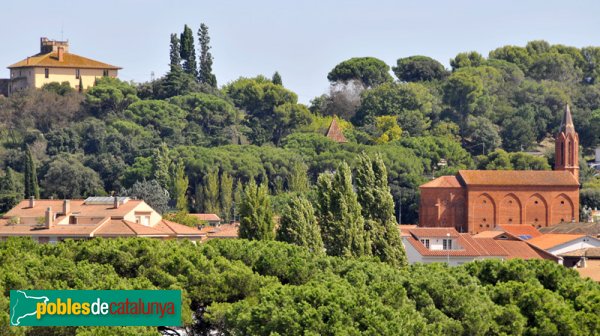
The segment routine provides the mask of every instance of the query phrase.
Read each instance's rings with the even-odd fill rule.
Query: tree
[[[31,150],[27,146],[24,167],[24,192],[26,197],[30,197],[32,196],[39,200],[40,196],[36,166],[32,156]]]
[[[480,152],[484,154],[487,151],[492,151],[501,145],[502,141],[499,134],[499,127],[491,122],[490,120],[484,117],[475,117],[469,116],[467,119],[467,126],[464,137],[469,141],[471,152]]]
[[[64,199],[70,199],[85,198],[91,196],[105,195],[102,183],[98,174],[90,168],[83,166],[79,157],[71,155],[56,156],[48,165],[48,168],[43,181],[44,194],[48,197],[52,196]]]
[[[225,172],[223,172],[220,177],[220,198],[221,214],[223,219],[227,222],[232,218],[233,189],[233,179],[231,175]]]
[[[219,181],[218,170],[214,169],[204,176],[203,181],[203,187],[202,191],[203,201],[203,206],[204,212],[209,213],[220,214],[219,199]]]
[[[240,217],[239,216],[239,209],[241,205],[242,201],[243,195],[244,190],[242,182],[240,179],[237,179],[235,187],[233,194],[233,218],[231,218],[235,221],[239,221]]]
[[[273,216],[270,203],[267,186],[263,183],[258,187],[252,178],[249,184],[245,187],[239,210],[240,219],[239,236],[241,238],[252,240],[273,240],[275,236]]]
[[[194,38],[192,30],[186,25],[184,25],[184,30],[181,34],[180,41],[181,44],[180,49],[180,55],[183,62],[183,71],[188,74],[194,77],[194,78],[198,77],[198,72],[196,59],[196,55],[194,43]]]
[[[450,64],[453,71],[454,71],[460,68],[471,67],[475,67],[479,66],[483,64],[485,60],[482,55],[477,52],[473,51],[471,52],[467,52],[459,53],[455,58],[450,60]]]
[[[210,51],[210,37],[208,33],[208,27],[202,22],[198,31],[198,35],[200,47],[200,67],[198,77],[199,82],[207,85],[211,87],[216,88],[217,84],[216,76],[212,72],[213,57]]]
[[[276,238],[278,240],[297,245],[306,247],[313,252],[318,253],[322,253],[324,249],[323,242],[321,238],[320,230],[315,215],[313,206],[306,198],[300,197],[294,197],[288,202],[281,218]]]
[[[294,192],[302,194],[307,193],[310,187],[310,183],[308,173],[308,168],[304,162],[298,160],[294,162],[291,168],[291,171],[288,177],[287,182],[288,190]]]
[[[23,198],[23,185],[17,178],[14,171],[9,167],[8,167],[4,176],[0,178],[0,212],[5,212],[9,210],[19,203]]]
[[[562,82],[576,82],[582,79],[583,74],[581,70],[575,66],[575,62],[571,55],[565,54],[561,54],[555,51],[539,55],[535,62],[531,66],[529,70],[529,75],[533,78],[539,80],[552,80]]]
[[[162,214],[166,213],[169,209],[168,203],[169,201],[169,192],[164,188],[160,184],[157,180],[141,181],[136,181],[132,186],[132,187],[123,191],[123,196],[128,196],[143,200],[151,207],[159,213]]]
[[[504,46],[494,50],[489,53],[489,59],[493,59],[502,60],[512,63],[518,66],[523,72],[527,72],[533,60],[526,48],[515,46]]]
[[[179,211],[183,212],[187,212],[188,210],[187,192],[189,185],[189,180],[185,172],[185,167],[182,162],[172,164],[171,172],[172,176],[171,187],[171,194],[175,202],[175,208]]]
[[[180,55],[181,50],[180,41],[176,34],[171,34],[170,37],[170,71],[173,72],[182,71],[181,62],[181,53]]]
[[[355,176],[357,199],[361,206],[362,214],[366,221],[365,226],[371,242],[371,253],[382,261],[395,266],[406,265],[407,263],[405,252],[396,222],[395,215],[395,207],[388,183],[387,169],[380,155],[376,155],[374,159],[370,158],[367,154],[363,153],[359,156]]]
[[[170,185],[170,169],[172,162],[169,156],[169,150],[168,146],[163,142],[158,149],[155,149],[153,157],[153,177],[163,188],[168,189]]]
[[[392,69],[396,76],[400,81],[411,82],[426,81],[439,80],[443,79],[447,76],[448,72],[441,63],[427,56],[412,56],[405,58],[401,58],[397,60],[397,66],[392,68]]]
[[[534,125],[531,121],[528,121],[521,117],[517,116],[505,120],[503,123],[503,129],[501,133],[502,136],[503,148],[508,151],[523,151],[531,149],[535,145],[536,135]]]
[[[394,81],[389,73],[390,68],[385,62],[373,57],[363,57],[361,58],[352,58],[342,62],[335,66],[329,73],[327,77],[330,82],[347,82],[351,80],[359,80],[366,87],[373,87],[384,83]]]
[[[273,84],[279,85],[283,85],[281,76],[278,71],[277,71],[273,74],[272,79]]]
[[[338,166],[335,174],[327,173],[320,174],[317,181],[317,194],[316,211],[322,235],[323,242],[328,255],[337,256],[356,257],[370,254],[370,243],[365,231],[364,220],[361,214],[361,207],[357,200],[357,196],[353,189],[351,172],[348,165],[344,162]]]

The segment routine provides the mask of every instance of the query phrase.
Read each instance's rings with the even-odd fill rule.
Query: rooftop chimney
[[[70,200],[66,199],[63,202],[63,215],[66,215],[71,212],[70,205]]]
[[[54,220],[54,216],[51,207],[48,207],[45,213],[45,227],[48,228],[52,227],[53,222]]]
[[[64,60],[64,47],[60,46],[58,48],[58,60],[59,62],[63,62]]]
[[[114,199],[114,208],[117,209],[119,208],[119,201],[117,196],[115,194]]]
[[[29,208],[34,208],[35,204],[35,198],[34,196],[30,196],[29,199]]]

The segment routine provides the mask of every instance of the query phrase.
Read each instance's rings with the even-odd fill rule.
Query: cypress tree
[[[273,240],[275,237],[273,217],[267,186],[263,183],[258,187],[252,178],[250,182],[245,188],[240,206],[240,216],[239,237],[252,240]]]
[[[233,220],[239,220],[239,207],[240,207],[243,194],[243,187],[242,183],[240,179],[238,179],[236,183],[236,184],[233,195]]]
[[[380,155],[376,155],[374,160],[364,153],[359,156],[355,177],[358,202],[361,204],[362,214],[366,221],[365,229],[367,230],[371,244],[371,253],[382,261],[398,266],[407,264],[406,256],[398,229],[394,214],[394,204],[388,183],[387,176],[387,170],[383,161]]]
[[[208,31],[208,27],[203,23],[199,27],[198,33],[200,48],[200,57],[199,55],[200,66],[198,78],[200,83],[203,83],[215,88],[217,87],[217,83],[216,76],[212,72],[213,57],[209,50],[211,49],[210,44],[210,37]]]
[[[183,68],[184,72],[190,74],[195,78],[198,76],[198,72],[196,58],[196,54],[194,42],[194,38],[192,30],[185,24],[184,29],[181,35],[180,42],[180,55],[183,62]]]
[[[9,210],[20,202],[23,198],[23,187],[20,183],[16,178],[13,170],[9,167],[8,167],[4,176],[0,180],[0,211],[4,212]]]
[[[307,167],[304,163],[300,161],[295,161],[291,168],[291,171],[289,175],[287,180],[288,190],[293,192],[304,193],[308,191],[310,186],[309,184],[309,180],[308,176]]]
[[[39,189],[36,168],[30,149],[27,146],[26,153],[24,169],[24,188],[25,196],[28,197],[33,196],[38,200],[40,196],[39,193]]]
[[[222,218],[226,221],[228,221],[231,219],[233,196],[233,178],[228,173],[224,172],[221,174],[220,185],[220,201]]]
[[[180,71],[182,70],[181,63],[181,57],[180,53],[181,51],[180,40],[177,36],[177,34],[171,34],[170,37],[170,70],[171,72]]]
[[[169,185],[170,177],[169,167],[171,166],[172,162],[169,156],[169,150],[166,144],[162,143],[160,147],[154,151],[153,162],[153,176],[156,181],[165,189],[169,189]]]
[[[277,234],[277,240],[286,242],[297,245],[306,247],[316,253],[322,253],[324,248],[319,227],[316,218],[314,209],[312,205],[306,198],[300,197],[294,197],[288,203],[285,208],[284,213],[281,218],[280,225]]]
[[[364,220],[361,214],[361,207],[357,200],[357,196],[353,189],[351,171],[345,162],[339,165],[335,174],[325,173],[320,175],[317,182],[317,217],[321,228],[322,238],[327,254],[334,256],[352,256],[356,257],[370,254],[370,244],[365,231]]]
[[[187,190],[189,186],[189,180],[185,172],[185,168],[182,163],[178,163],[173,165],[172,180],[172,197],[174,197],[175,202],[175,206],[178,211],[184,212],[188,212]]]
[[[278,85],[283,85],[282,83],[282,79],[277,70],[273,75],[272,78],[272,83]]]
[[[215,169],[204,176],[203,183],[204,181],[203,190],[203,196],[204,212],[208,213],[220,214],[219,205],[219,180],[218,173]]]

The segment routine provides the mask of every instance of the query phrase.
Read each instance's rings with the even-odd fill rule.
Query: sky
[[[163,76],[168,69],[169,57],[169,37],[171,33],[180,33],[186,23],[196,32],[201,23],[208,24],[214,60],[213,70],[220,86],[243,76],[250,77],[262,74],[269,77],[276,71],[280,72],[285,86],[298,94],[300,102],[305,103],[328,91],[327,73],[337,64],[349,58],[369,56],[376,57],[393,66],[398,58],[414,55],[425,55],[436,59],[449,68],[449,60],[462,51],[477,51],[486,56],[491,50],[504,45],[525,45],[528,41],[542,39],[554,44],[563,44],[577,47],[600,46],[600,1],[532,1],[520,0],[486,1],[479,0],[421,1],[354,1],[306,0],[293,2],[280,0],[228,1],[134,0],[72,1],[5,0],[0,11],[0,20],[5,28],[0,35],[0,78],[9,78],[6,67],[38,52],[40,37],[69,40],[71,52],[124,68],[118,73],[121,79],[139,82],[149,81],[153,72],[156,78]]]

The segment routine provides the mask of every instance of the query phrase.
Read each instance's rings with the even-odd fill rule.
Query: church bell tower
[[[579,137],[575,130],[569,105],[567,105],[564,113],[562,125],[556,138],[555,147],[555,170],[565,170],[571,172],[578,181],[579,179],[579,164],[578,160],[579,156],[578,149],[579,151]]]

